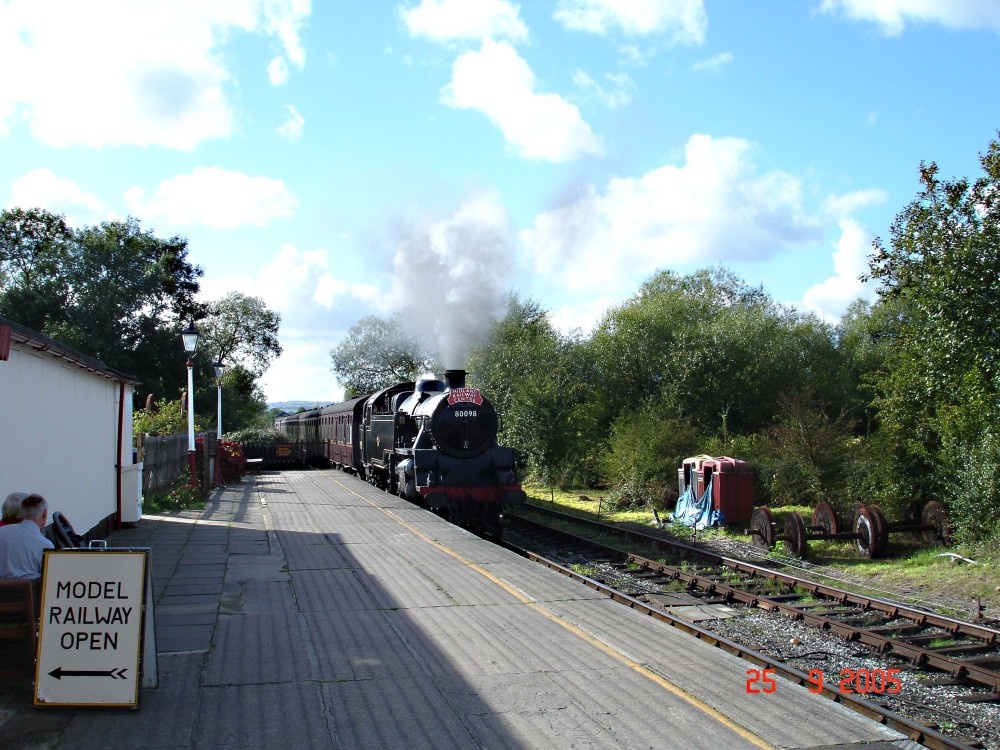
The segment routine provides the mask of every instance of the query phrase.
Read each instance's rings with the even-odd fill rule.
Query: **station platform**
[[[484,749],[639,748],[918,748],[900,734],[778,677],[774,693],[747,694],[747,663],[628,608],[344,473],[331,471],[265,472],[215,492],[204,511],[144,517],[135,528],[116,531],[108,541],[110,547],[150,547],[152,559],[159,686],[143,690],[138,710],[32,708],[30,688],[0,689],[0,747],[17,748],[177,750],[184,748]]]

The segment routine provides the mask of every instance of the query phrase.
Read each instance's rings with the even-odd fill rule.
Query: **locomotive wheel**
[[[761,506],[754,509],[751,518],[752,545],[765,550],[770,550],[774,543],[773,517],[769,509],[765,506]]]
[[[792,512],[788,517],[785,524],[784,543],[786,553],[793,557],[800,558],[804,558],[808,556],[808,543],[806,525],[800,513],[796,512]]]
[[[886,549],[884,530],[881,526],[884,521],[884,516],[880,522],[881,511],[875,506],[865,506],[858,510],[854,524],[854,532],[859,535],[855,542],[859,553],[870,559],[876,559],[884,556]]]
[[[837,515],[833,507],[828,502],[820,502],[813,511],[812,518],[812,526],[817,527],[821,527],[824,533],[830,535],[838,533],[838,524]]]
[[[948,525],[947,513],[942,503],[935,501],[930,501],[925,504],[921,514],[921,525],[934,526],[934,529],[922,532],[923,542],[929,546],[935,546],[939,544],[946,546],[950,545],[951,539],[950,529]]]

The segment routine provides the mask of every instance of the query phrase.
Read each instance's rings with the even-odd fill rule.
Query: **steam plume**
[[[465,368],[473,345],[484,340],[492,323],[502,315],[505,308],[504,296],[512,266],[512,232],[508,218],[502,206],[493,197],[484,197],[466,203],[449,217],[415,227],[399,242],[394,259],[393,306],[411,332],[440,352],[446,368]]]

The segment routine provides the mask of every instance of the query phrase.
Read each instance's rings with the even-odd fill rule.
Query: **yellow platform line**
[[[633,659],[569,622],[524,594],[515,587],[453,549],[421,532],[391,510],[376,503],[360,494],[334,476],[333,480],[345,490],[396,521],[416,536],[434,546],[500,587],[516,599],[595,648],[603,652],[715,720],[755,746],[764,750],[773,750],[774,746],[720,712],[704,701],[688,692],[646,665]]]

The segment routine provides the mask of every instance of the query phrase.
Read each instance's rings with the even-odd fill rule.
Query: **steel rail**
[[[1000,672],[983,666],[860,627],[811,611],[801,606],[780,601],[712,577],[616,550],[625,556],[625,562],[664,576],[683,581],[690,587],[694,586],[729,600],[771,611],[778,611],[815,627],[827,629],[852,641],[857,641],[876,648],[881,652],[891,652],[908,659],[915,665],[934,669],[1000,693]],[[689,555],[695,555],[712,564],[752,576],[765,578],[802,589],[811,594],[828,598],[841,605],[847,604],[890,617],[907,619],[923,627],[935,627],[943,630],[950,636],[960,635],[978,639],[982,649],[996,648],[1000,643],[1000,631],[984,626],[926,612],[878,598],[864,596],[743,561],[709,552],[690,545],[644,534],[545,509],[539,509],[546,515],[556,515],[574,522],[598,526],[606,531],[638,537],[657,547],[667,546]],[[596,544],[590,540],[541,525],[547,531],[562,534],[582,543]],[[518,515],[517,523],[535,523]]]
[[[504,546],[577,581],[619,603],[628,606],[632,609],[678,629],[727,652],[756,665],[771,669],[799,686],[814,685],[807,674],[788,665],[684,620],[673,616],[657,608],[535,553],[503,541]],[[841,692],[824,683],[821,687],[821,695],[898,731],[911,740],[934,750],[975,750],[972,746],[855,695]]]

